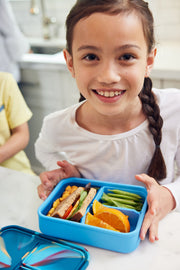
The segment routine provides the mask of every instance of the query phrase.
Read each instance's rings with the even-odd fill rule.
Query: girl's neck
[[[76,120],[78,124],[78,125],[87,130],[94,133],[104,135],[110,135],[119,134],[125,132],[126,132],[135,128],[141,124],[146,120],[146,116],[144,114],[142,110],[141,102],[139,102],[139,106],[137,106],[133,111],[131,110],[128,114],[127,111],[119,115],[114,116],[109,116],[98,113],[97,111],[91,110],[91,106],[89,106],[88,102],[84,102],[78,109],[76,113]]]

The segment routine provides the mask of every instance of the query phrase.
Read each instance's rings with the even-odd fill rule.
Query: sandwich
[[[72,193],[66,198],[62,201],[60,203],[52,214],[51,216],[54,217],[79,222],[84,215],[85,215],[86,211],[87,208],[92,201],[96,194],[96,190],[95,188],[91,188],[90,183],[83,187],[79,187]]]

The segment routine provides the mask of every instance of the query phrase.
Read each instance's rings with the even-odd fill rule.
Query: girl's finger
[[[158,222],[153,222],[155,223],[152,223],[149,229],[149,238],[150,242],[155,242],[153,241],[159,240],[158,235],[158,224],[159,226]]]
[[[47,176],[47,173],[45,172],[43,173],[41,173],[40,176],[41,183],[45,186],[48,186],[49,180]]]
[[[155,180],[156,179],[154,179],[151,177],[145,174],[141,174],[139,175],[135,175],[136,180],[137,180],[145,184],[147,189],[151,189],[150,188],[155,182],[157,184]]]
[[[62,168],[65,168],[72,165],[67,161],[65,160],[61,161],[57,161],[57,165]]]
[[[50,190],[52,190],[54,186],[58,183],[58,179],[57,178],[59,177],[55,176],[57,177],[54,176],[54,179],[52,176],[54,175],[50,175],[46,172],[40,175],[41,182],[45,189]]]
[[[47,197],[44,191],[43,185],[41,184],[40,184],[37,189],[39,197],[41,198],[39,199],[45,200]]]
[[[144,220],[141,228],[140,235],[141,240],[144,240],[148,230],[153,222],[153,220],[155,216],[155,215],[151,213],[152,212],[148,210],[144,218]]]

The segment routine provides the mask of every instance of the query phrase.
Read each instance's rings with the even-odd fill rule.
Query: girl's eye
[[[119,60],[128,61],[133,60],[135,57],[131,54],[125,54],[119,58],[121,59]]]
[[[87,54],[83,59],[90,61],[98,60],[98,57],[94,54]]]

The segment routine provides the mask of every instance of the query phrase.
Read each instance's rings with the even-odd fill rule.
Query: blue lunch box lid
[[[42,269],[47,270],[51,269],[55,270],[58,269],[65,270],[69,269],[74,270],[79,270],[86,269],[89,263],[89,254],[87,250],[80,246],[69,242],[46,236],[46,235],[15,225],[14,225],[1,228],[0,233],[0,269],[35,269],[39,270]]]

